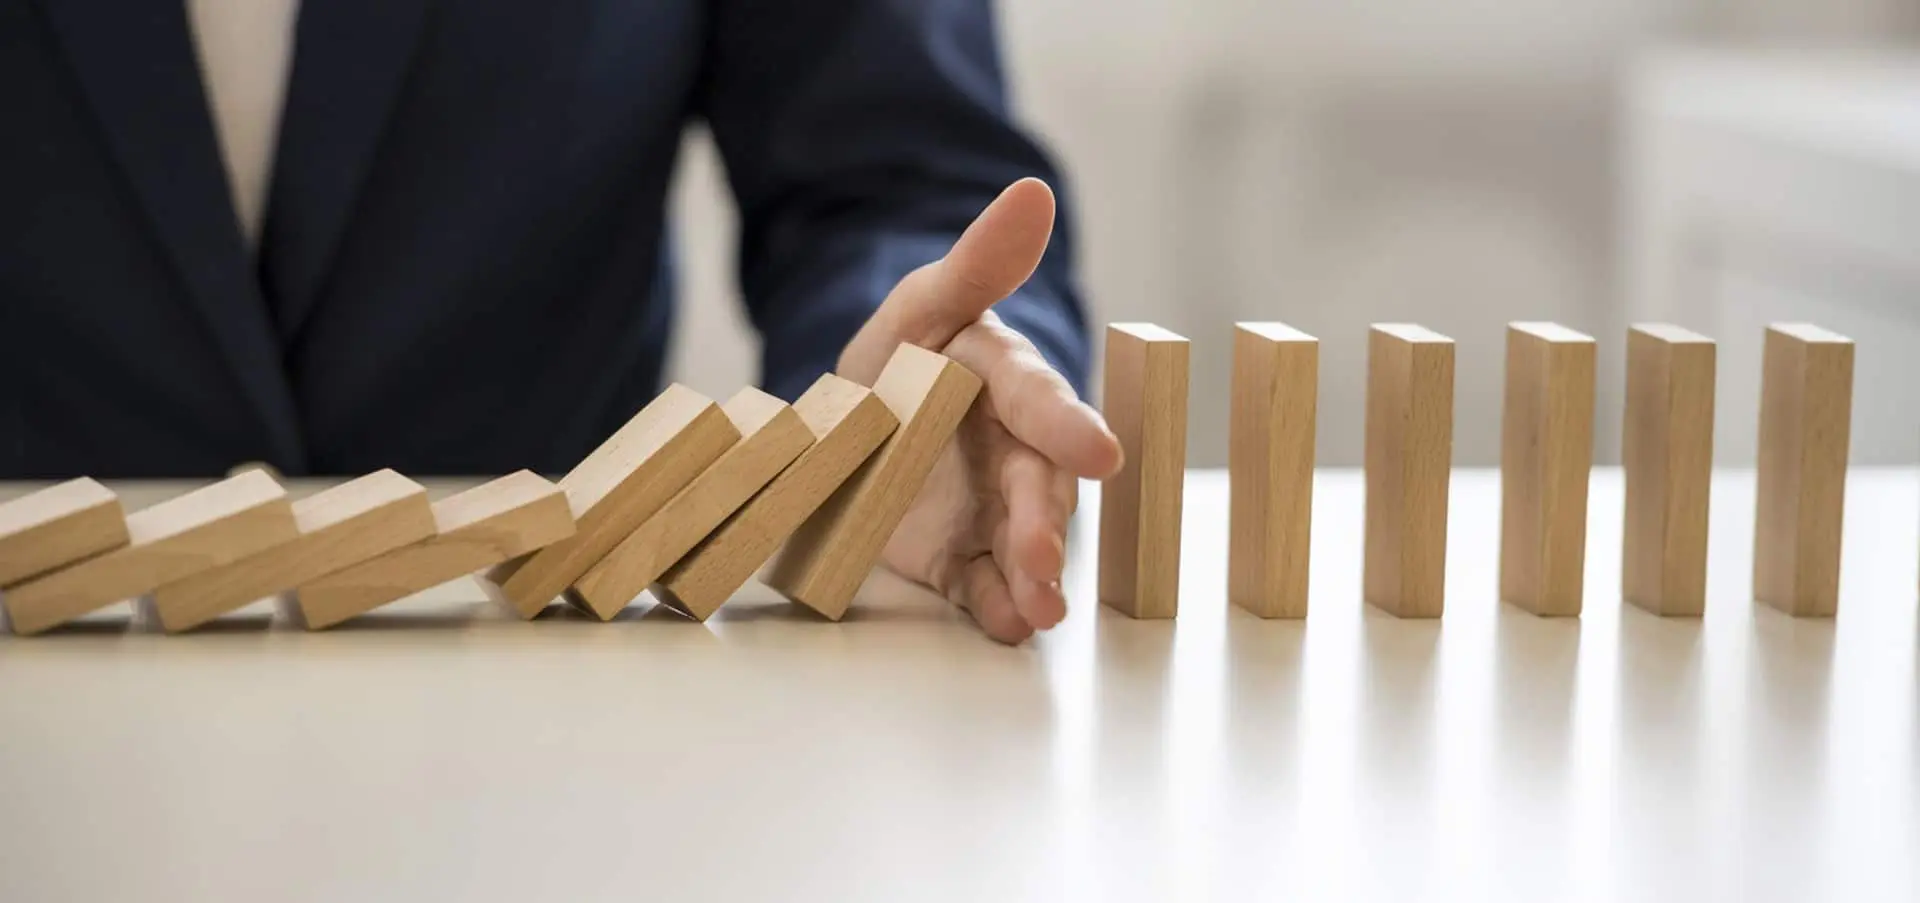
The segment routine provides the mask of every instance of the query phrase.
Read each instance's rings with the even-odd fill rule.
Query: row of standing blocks
[[[1501,446],[1500,597],[1543,616],[1578,616],[1583,606],[1588,488],[1593,458],[1596,361],[1595,339],[1555,323],[1515,323],[1508,326]],[[1797,617],[1831,617],[1837,610],[1853,372],[1853,342],[1816,326],[1779,323],[1765,333],[1759,431],[1753,585],[1756,598]],[[1623,595],[1656,615],[1699,616],[1705,608],[1716,354],[1713,340],[1670,325],[1648,324],[1629,331],[1622,458],[1625,481]],[[1381,324],[1370,330],[1365,420],[1364,601],[1400,617],[1433,618],[1443,615],[1454,405],[1454,342],[1417,324]],[[1228,453],[1231,489],[1228,589],[1231,602],[1263,618],[1303,618],[1307,615],[1318,378],[1318,340],[1280,323],[1242,323],[1235,328]],[[1109,326],[1103,398],[1107,417],[1127,453],[1126,469],[1103,488],[1098,575],[1099,600],[1135,618],[1177,616],[1188,369],[1187,340],[1151,324]]]
[[[791,405],[749,388],[720,405],[683,386],[671,386],[557,482],[520,471],[435,502],[416,481],[386,469],[296,500],[267,472],[253,469],[129,515],[114,492],[90,478],[71,479],[0,506],[0,598],[15,633],[37,634],[123,600],[138,599],[150,618],[168,632],[189,630],[261,599],[276,598],[291,617],[311,629],[325,628],[446,582],[474,575],[507,608],[529,619],[560,598],[608,620],[646,590],[702,621],[764,567],[767,585],[830,618],[839,620],[981,389],[980,379],[942,354],[902,345],[870,388],[828,373]]]

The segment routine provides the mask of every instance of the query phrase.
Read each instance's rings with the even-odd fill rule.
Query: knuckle
[[[938,264],[946,277],[958,290],[974,296],[992,296],[998,293],[997,287],[977,273],[963,266],[955,264],[951,258],[943,258]]]

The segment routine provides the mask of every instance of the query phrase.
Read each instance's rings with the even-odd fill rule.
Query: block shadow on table
[[[485,604],[477,603],[469,606],[430,611],[375,612],[353,618],[328,628],[316,635],[392,632],[463,630],[492,619],[488,615]]]
[[[1138,775],[1165,775],[1171,767],[1168,711],[1205,700],[1173,699],[1178,689],[1172,679],[1177,634],[1183,629],[1177,620],[1136,620],[1102,604],[1092,608],[1093,661],[1088,667],[1096,677],[1089,688],[1092,720],[1092,750],[1085,765],[1094,803],[1092,817],[1098,822],[1149,819],[1160,803],[1149,794],[1141,794]]]
[[[1137,620],[1103,605],[1098,607],[1095,614],[1094,632],[1097,662],[1102,673],[1123,674],[1129,685],[1138,688],[1165,687],[1169,674],[1179,622],[1175,620]]]
[[[1303,619],[1262,619],[1236,607],[1228,606],[1225,616],[1225,649],[1228,699],[1233,712],[1279,706],[1282,721],[1291,721],[1298,714],[1302,680],[1303,659],[1310,623]]]
[[[1586,625],[1578,618],[1542,618],[1505,602],[1495,612],[1495,706],[1497,749],[1510,774],[1543,793],[1562,792],[1570,762],[1572,724],[1575,713],[1581,639]]]
[[[1751,720],[1754,730],[1765,733],[1764,742],[1776,761],[1790,762],[1814,775],[1820,772],[1829,712],[1836,624],[1834,620],[1795,618],[1756,603],[1752,615],[1747,681],[1749,706],[1755,716]]]
[[[61,624],[35,635],[33,639],[57,639],[61,637],[99,637],[137,634],[135,617],[131,613],[94,616]],[[0,637],[13,637],[11,622],[0,607]]]
[[[1616,675],[1623,725],[1630,729],[1649,728],[1660,737],[1697,723],[1694,710],[1701,690],[1703,645],[1702,641],[1703,623],[1701,618],[1663,617],[1622,601],[1618,625]]]
[[[1224,614],[1225,699],[1226,715],[1224,752],[1232,772],[1273,775],[1273,780],[1253,782],[1237,791],[1254,811],[1285,812],[1296,804],[1301,770],[1301,752],[1306,746],[1306,647],[1311,621],[1296,619],[1262,619],[1230,604]]]
[[[1361,611],[1360,686],[1363,694],[1359,726],[1363,754],[1368,760],[1367,774],[1377,780],[1398,785],[1377,788],[1381,793],[1407,800],[1428,793],[1433,770],[1422,760],[1432,756],[1437,667],[1445,626],[1441,619],[1403,619],[1367,605]]]

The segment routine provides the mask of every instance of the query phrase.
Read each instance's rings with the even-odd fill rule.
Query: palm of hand
[[[1002,324],[989,308],[1022,285],[1040,262],[1051,227],[1054,201],[1044,185],[1030,181],[1016,184],[982,214],[947,257],[905,278],[841,356],[840,373],[869,386],[897,345],[906,342],[941,351],[982,377],[984,387],[885,549],[883,561],[888,568],[943,595],[971,614],[989,636],[1015,644],[1060,622],[1067,608],[1058,583],[1065,558],[1065,531],[1075,505],[1078,478],[1105,478],[1120,467],[1120,449],[1099,415],[1081,401],[1026,338]]]
[[[1012,513],[1026,507],[1016,487],[1010,495],[1007,476],[1033,464],[1034,451],[1016,439],[987,407],[972,409],[937,463],[924,488],[885,550],[884,561],[890,569],[939,593],[974,616],[989,635],[1006,642],[1019,642],[1034,632],[1055,626],[1066,614],[1066,604],[1058,583],[1063,560],[1065,520],[1072,514],[1072,479],[1065,478],[1066,500],[1062,507],[1054,504],[1058,489],[1046,500],[1050,509],[1045,523],[1016,526]]]

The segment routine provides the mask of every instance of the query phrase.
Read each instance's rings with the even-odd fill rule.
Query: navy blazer
[[[762,383],[790,400],[823,371],[900,276],[937,256],[1000,189],[1024,175],[1060,181],[1041,150],[1011,123],[988,0],[308,0],[303,4],[259,253],[248,250],[233,207],[181,0],[0,0],[0,476],[15,478],[213,476],[242,461],[266,461],[288,474],[357,474],[387,466],[418,475],[567,470],[658,392],[673,311],[666,195],[683,128],[702,120],[716,137],[742,218],[739,276],[751,321],[763,338]],[[1062,230],[1034,282],[999,309],[1083,389],[1089,346]]]

